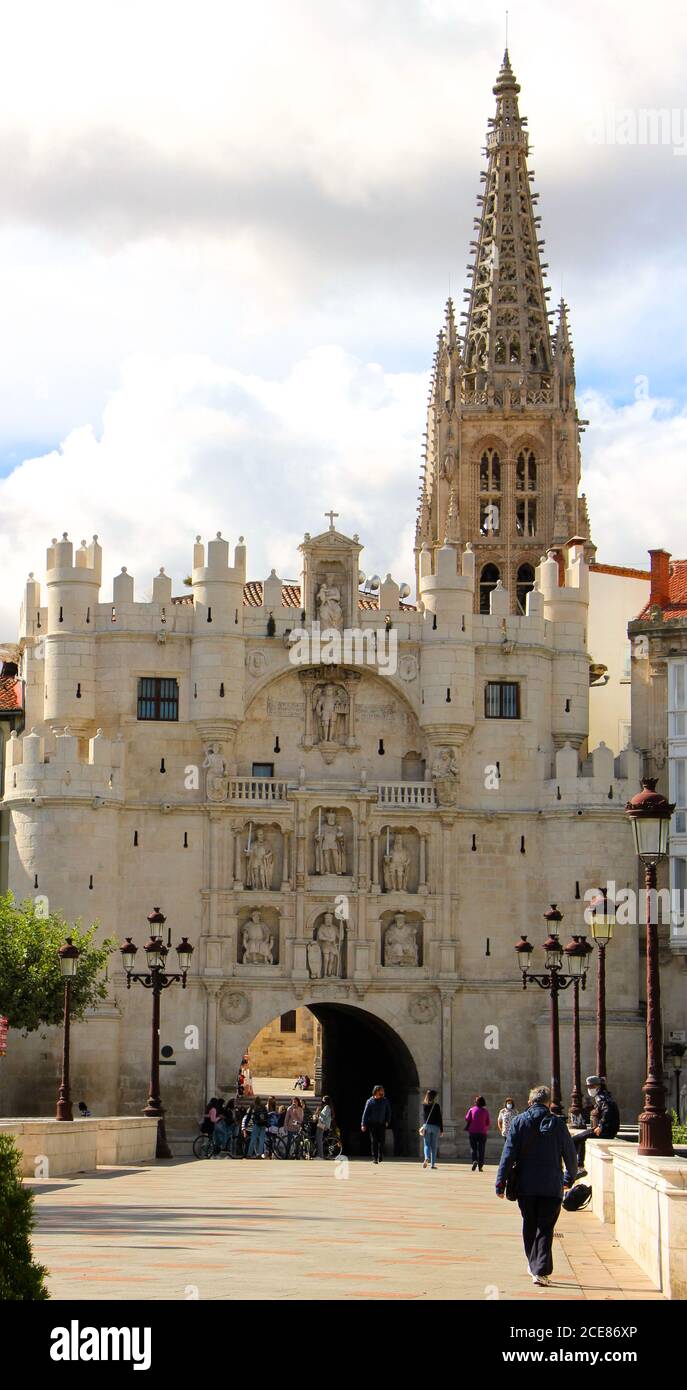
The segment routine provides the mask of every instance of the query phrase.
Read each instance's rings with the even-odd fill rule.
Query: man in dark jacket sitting
[[[496,1192],[499,1197],[504,1197],[509,1173],[515,1163],[517,1198],[523,1220],[523,1240],[529,1271],[535,1285],[548,1285],[553,1268],[552,1247],[554,1228],[560,1212],[564,1188],[570,1187],[575,1179],[577,1168],[576,1151],[565,1121],[550,1113],[551,1093],[546,1086],[537,1086],[530,1091],[528,1109],[515,1117],[510,1126],[496,1178]]]
[[[587,1176],[584,1166],[586,1140],[592,1138],[616,1138],[620,1125],[620,1119],[618,1105],[608,1089],[605,1077],[594,1075],[585,1078],[589,1097],[593,1103],[593,1107],[590,1118],[590,1127],[574,1135],[573,1139],[576,1149],[579,1167],[577,1177]]]

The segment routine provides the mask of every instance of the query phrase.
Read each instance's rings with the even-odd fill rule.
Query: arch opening
[[[332,1097],[346,1153],[352,1156],[369,1154],[369,1139],[359,1131],[363,1107],[375,1084],[383,1084],[392,1109],[393,1153],[397,1156],[417,1153],[417,1131],[419,1123],[420,1085],[416,1064],[404,1040],[383,1020],[355,1006],[327,1002],[307,1005],[322,1028],[322,1051],[321,1074],[317,1079],[322,1091]]]
[[[271,1020],[253,1039],[247,1049],[252,1087],[262,1098],[272,1093],[278,1101],[286,1103],[297,1077],[304,1073],[312,1081],[303,1097],[309,1110],[323,1094],[331,1096],[346,1155],[352,1157],[369,1156],[369,1137],[361,1134],[360,1125],[364,1105],[376,1084],[383,1084],[393,1112],[386,1151],[396,1156],[417,1155],[420,1106],[420,1082],[414,1058],[401,1036],[385,1021],[359,1007],[342,1003],[318,1001],[302,1005]]]

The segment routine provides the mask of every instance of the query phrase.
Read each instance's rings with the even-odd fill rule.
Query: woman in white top
[[[516,1111],[512,1097],[507,1096],[502,1108],[499,1112],[497,1120],[498,1129],[504,1140],[507,1139],[511,1123],[516,1114]]]
[[[317,1157],[324,1160],[324,1151],[323,1147],[325,1134],[329,1131],[332,1125],[332,1117],[331,1098],[325,1095],[323,1099],[317,1115],[316,1126],[316,1135]]]

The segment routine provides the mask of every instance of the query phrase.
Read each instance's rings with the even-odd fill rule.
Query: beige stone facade
[[[566,307],[550,340],[516,85],[507,58],[497,83],[497,116],[489,135],[489,169],[465,341],[459,344],[450,305],[435,362],[417,537],[417,591],[412,602],[390,575],[372,591],[361,584],[361,539],[333,525],[303,537],[299,582],[248,582],[244,541],[195,541],[190,593],[177,599],[163,570],[153,581],[152,599],[140,601],[125,570],[104,596],[98,538],[75,550],[66,536],[48,547],[45,589],[30,577],[20,620],[27,731],[9,740],[4,792],[10,821],[9,885],[18,897],[41,895],[72,918],[97,919],[102,933],[144,941],[147,912],[160,903],[175,939],[186,934],[196,946],[188,987],[173,986],[162,996],[162,1041],[175,1049],[162,1083],[173,1126],[193,1124],[209,1094],[230,1092],[242,1055],[262,1029],[289,1010],[311,1009],[322,1030],[322,1085],[333,1097],[344,1136],[355,1136],[364,1099],[379,1081],[391,1096],[398,1147],[415,1147],[420,1092],[431,1085],[440,1091],[448,1151],[463,1141],[463,1114],[474,1093],[483,1091],[494,1113],[508,1092],[523,1104],[530,1084],[549,1076],[548,998],[534,986],[523,991],[512,948],[523,931],[538,946],[546,935],[542,915],[552,901],[565,912],[564,933],[583,931],[584,891],[609,879],[634,887],[637,867],[623,805],[638,787],[639,755],[589,745],[589,526],[579,495],[579,429]],[[134,1113],[146,1098],[151,1000],[111,962],[108,1003],[74,1033],[75,1086],[98,1111]],[[638,931],[618,930],[609,962],[609,1064],[612,1087],[629,1119],[640,1110],[644,1051]],[[3,1066],[5,1108],[20,1112],[28,1089],[44,1113],[52,1104],[60,1038],[53,1032],[11,1046]],[[582,1009],[583,1069],[593,1066],[593,963]],[[562,997],[563,1092],[570,1091],[570,992]]]
[[[585,760],[589,699],[586,629],[589,577],[582,544],[569,548],[563,587],[556,558],[543,560],[524,616],[510,614],[507,594],[492,594],[490,615],[474,613],[474,553],[447,543],[433,559],[424,551],[417,608],[407,607],[389,578],[376,609],[359,597],[360,542],[330,528],[304,542],[301,593],[317,596],[324,575],[341,597],[343,626],[371,634],[389,614],[399,644],[394,672],[373,663],[294,664],[293,627],[311,633],[315,615],[279,605],[274,580],[265,583],[261,608],[244,604],[245,553],[219,537],[194,551],[193,602],[172,602],[169,581],[159,576],[152,601],[136,602],[130,576],[116,580],[112,599],[100,600],[98,543],[76,553],[66,538],[48,549],[46,604],[34,579],[27,586],[22,622],[28,732],[9,740],[5,796],[11,819],[10,886],[18,897],[41,895],[72,917],[98,920],[103,933],[143,940],[146,911],[160,902],[175,938],[186,933],[196,946],[189,987],[164,993],[162,1040],[175,1050],[162,1082],[173,1122],[189,1124],[201,1111],[205,1095],[230,1090],[241,1056],[261,1029],[286,1010],[311,1007],[323,1029],[323,1082],[351,1117],[375,1079],[384,1078],[394,1100],[398,1128],[410,1142],[420,1088],[439,1085],[447,1124],[453,1130],[472,1092],[483,1089],[495,1106],[508,1091],[522,1099],[532,1078],[549,1073],[545,996],[519,986],[512,947],[522,930],[538,943],[545,906],[557,901],[571,930],[582,928],[583,892],[613,869],[618,882],[633,882],[635,859],[622,807],[637,785],[638,759],[599,748]],[[140,1109],[146,1088],[150,1000],[139,987],[128,991],[117,959],[110,966],[111,1003],[74,1034],[75,1087],[108,1113]],[[610,1035],[621,1104],[635,1110],[644,1036],[638,1006],[639,957],[636,933],[614,943]],[[39,1107],[50,1107],[59,1039],[18,1042],[5,1059],[8,1107],[15,1112],[29,1083]],[[174,718],[145,718],[147,681],[178,682]],[[488,717],[487,690],[504,684],[517,694],[517,717]],[[591,994],[583,1022],[585,1064],[592,1065]],[[333,684],[341,711],[325,720],[321,692]]]

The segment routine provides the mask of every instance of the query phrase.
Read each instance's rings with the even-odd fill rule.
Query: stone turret
[[[72,544],[65,532],[60,541],[54,540],[48,549],[46,562],[48,599],[47,630],[45,636],[44,719],[53,728],[69,725],[75,734],[82,736],[93,731],[95,716],[95,639],[96,615],[101,579],[102,553],[96,535],[89,546],[84,540],[74,556]]]
[[[472,639],[474,580],[475,573],[474,554],[469,546],[463,554],[460,574],[458,570],[458,553],[455,546],[447,543],[436,552],[433,568],[431,551],[427,545],[420,555],[420,598],[424,608],[421,657],[421,690],[420,723],[433,743],[442,742],[459,747],[474,725],[475,648]]]
[[[242,536],[235,548],[233,566],[229,562],[229,545],[219,532],[206,548],[198,536],[194,545],[192,580],[194,600],[193,633],[191,656],[191,716],[204,737],[219,740],[231,737],[243,716],[245,658],[243,597],[246,574],[246,553]]]
[[[589,718],[589,658],[586,648],[586,636],[589,596],[588,568],[584,556],[584,547],[581,541],[569,547],[562,585],[560,566],[556,556],[552,551],[542,560],[537,572],[537,587],[542,591],[544,620],[556,624],[555,635],[556,654],[552,672],[552,700],[551,731],[555,747],[560,748],[567,742],[577,749],[588,736]]]

